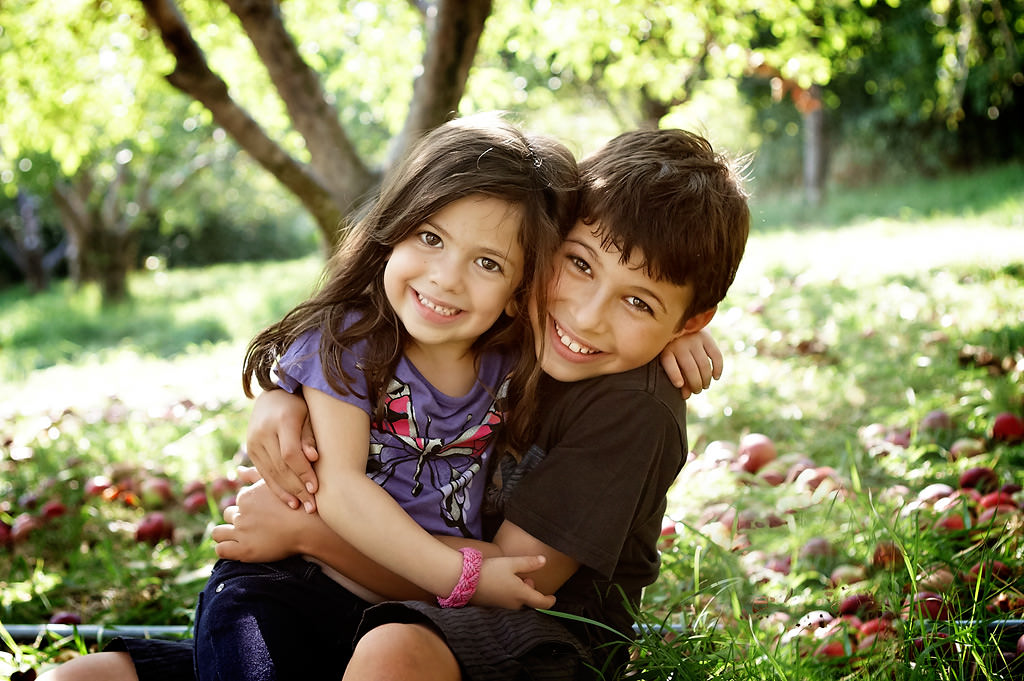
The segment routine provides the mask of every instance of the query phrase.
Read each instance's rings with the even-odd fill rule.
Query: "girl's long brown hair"
[[[426,134],[387,178],[370,210],[357,221],[328,262],[317,293],[258,334],[247,347],[243,370],[243,390],[251,398],[253,377],[265,391],[276,387],[271,374],[280,355],[307,330],[321,329],[319,354],[328,384],[338,393],[368,396],[378,418],[382,416],[382,396],[409,339],[386,297],[383,284],[384,265],[393,248],[430,217],[451,202],[477,193],[519,205],[522,218],[518,240],[524,251],[525,272],[513,296],[518,315],[501,317],[474,345],[477,354],[487,351],[510,353],[515,357],[507,392],[498,405],[506,414],[499,444],[500,450],[518,452],[529,444],[540,371],[527,312],[529,296],[536,295],[542,312],[552,257],[574,219],[578,173],[573,154],[559,142],[540,136],[529,136],[496,114],[480,114],[453,120]],[[367,340],[362,382],[342,370],[341,355],[362,340]],[[343,319],[352,312],[356,321],[343,328]]]

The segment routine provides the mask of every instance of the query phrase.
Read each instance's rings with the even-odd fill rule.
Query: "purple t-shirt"
[[[370,402],[365,396],[339,394],[330,387],[323,373],[318,352],[321,334],[318,330],[305,333],[288,349],[279,361],[277,383],[293,394],[300,385],[309,386],[362,409],[372,417],[366,474],[383,487],[419,525],[434,534],[482,538],[482,507],[486,484],[485,475],[493,430],[501,420],[492,396],[500,389],[510,368],[508,359],[490,352],[481,358],[478,381],[466,395],[453,397],[437,391],[404,356],[400,359],[385,398],[387,414],[382,423],[374,420]],[[367,392],[358,366],[365,344],[359,343],[343,355],[343,366],[361,395]]]

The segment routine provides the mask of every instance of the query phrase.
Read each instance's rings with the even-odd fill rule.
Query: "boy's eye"
[[[436,247],[443,244],[441,237],[434,233],[427,231],[422,231],[418,236],[421,242],[426,245],[432,247]]]
[[[589,264],[586,260],[574,255],[568,255],[567,258],[572,265],[578,270],[584,273],[588,273],[592,270]]]
[[[642,299],[636,296],[630,296],[626,298],[627,304],[638,310],[647,314],[653,314],[653,308]]]
[[[483,269],[488,272],[495,272],[499,273],[503,271],[501,265],[495,260],[485,257],[480,257],[475,262]]]

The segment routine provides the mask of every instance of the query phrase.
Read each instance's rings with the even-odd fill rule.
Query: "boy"
[[[543,318],[532,315],[544,377],[535,443],[519,462],[506,461],[494,502],[504,517],[493,538],[504,555],[544,555],[544,565],[528,576],[539,591],[556,596],[555,610],[602,622],[622,635],[533,610],[482,608],[442,608],[419,601],[383,603],[366,611],[353,656],[345,668],[345,678],[499,679],[523,677],[584,678],[596,669],[618,669],[628,660],[626,646],[606,647],[633,634],[629,609],[638,605],[642,589],[657,578],[659,563],[657,544],[668,490],[686,458],[685,401],[654,360],[670,340],[699,331],[709,322],[735,276],[750,226],[746,197],[734,173],[701,137],[676,130],[653,130],[622,134],[580,164],[584,179],[581,216],[561,247]],[[340,538],[324,534],[316,516],[289,511],[283,505],[255,502],[271,498],[267,486],[258,486],[225,515],[230,524],[214,531],[221,557],[262,561],[296,553],[309,553],[367,586],[392,596],[406,593],[377,582],[372,566],[362,565]],[[132,678],[129,667],[117,667],[118,678]],[[296,399],[268,392],[267,400]],[[275,468],[263,465],[269,479]]]

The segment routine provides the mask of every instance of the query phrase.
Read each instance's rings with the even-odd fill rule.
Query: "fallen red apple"
[[[40,511],[40,514],[43,519],[50,520],[65,515],[68,509],[64,503],[58,500],[50,500],[43,504]]]
[[[842,564],[834,567],[830,574],[830,584],[834,587],[851,584],[862,581],[866,579],[866,572],[864,567],[846,564]]]
[[[845,644],[840,641],[828,641],[815,648],[814,655],[818,657],[843,657],[848,655]]]
[[[917,500],[927,503],[933,503],[941,498],[947,497],[954,493],[955,489],[950,485],[943,483],[934,483],[928,485],[920,490],[917,496]]]
[[[201,489],[188,494],[183,501],[183,506],[186,511],[191,514],[198,513],[209,508],[209,503],[207,495],[204,489]]]
[[[969,570],[969,578],[971,582],[976,582],[980,575],[1003,582],[1009,582],[1014,576],[1014,570],[1008,565],[1001,561],[995,559],[976,562]]]
[[[966,524],[963,514],[956,512],[947,512],[940,516],[934,524],[935,529],[947,531],[959,531],[966,529]]]
[[[0,520],[0,546],[7,546],[13,543],[12,532],[11,526]]]
[[[978,501],[978,505],[982,508],[989,508],[1002,505],[1011,506],[1017,506],[1016,501],[1011,494],[999,490],[983,495]]]
[[[15,517],[10,529],[10,538],[12,543],[17,544],[24,541],[36,530],[42,527],[42,523],[38,517],[28,513],[23,513]]]
[[[964,471],[959,478],[959,484],[961,488],[977,489],[982,495],[992,491],[998,488],[1000,484],[998,474],[990,468],[982,466],[970,468]]]
[[[158,476],[146,477],[140,484],[138,495],[144,507],[149,508],[161,508],[174,500],[175,496],[170,481],[166,478]]]
[[[658,545],[659,549],[663,551],[670,549],[673,546],[678,534],[678,529],[675,521],[666,515],[663,519],[660,534],[660,539]]]
[[[1024,633],[1018,639],[1016,645],[1016,651],[1018,655],[1024,655]]]
[[[163,513],[157,512],[153,512],[143,518],[136,527],[135,537],[137,541],[147,543],[154,545],[163,540],[169,540],[173,538],[174,525]]]
[[[872,557],[872,565],[877,568],[884,569],[892,569],[896,567],[898,563],[902,563],[902,554],[897,544],[890,540],[880,540],[876,545]]]
[[[102,495],[104,491],[111,487],[112,483],[111,479],[104,475],[96,475],[85,481],[84,488],[84,492],[88,495],[98,497]]]
[[[841,600],[838,609],[839,615],[856,615],[860,617],[874,617],[879,611],[878,605],[873,595],[866,593],[859,593],[847,596]]]
[[[971,458],[983,454],[985,450],[984,442],[977,438],[963,437],[954,441],[950,447],[949,452],[953,460],[964,458]]]
[[[228,494],[233,494],[238,490],[239,486],[237,482],[225,477],[218,477],[211,482],[210,487],[210,495],[218,499]]]
[[[777,458],[777,448],[769,436],[759,433],[749,433],[741,438],[739,445],[737,461],[746,472],[755,473],[760,470],[763,466]]]
[[[924,591],[919,591],[910,598],[907,603],[904,610],[904,616],[910,616],[915,615],[924,619],[933,620],[943,620],[948,619],[949,614],[943,597],[939,593]]]
[[[991,436],[994,441],[1007,443],[1011,444],[1024,441],[1024,421],[1017,415],[1011,412],[1003,412],[996,415],[993,421],[992,427]]]
[[[975,526],[982,528],[989,525],[1002,524],[1009,522],[1012,517],[1016,515],[1019,509],[1016,505],[1009,505],[1001,504],[984,509],[979,514]]]
[[[894,633],[896,630],[894,625],[892,616],[883,615],[869,619],[864,621],[858,629],[858,633],[862,636],[875,635],[881,632],[887,632]]]
[[[82,624],[81,616],[76,613],[68,611],[58,611],[49,618],[49,624],[79,625]]]

